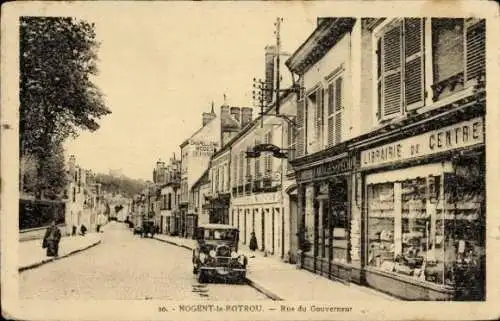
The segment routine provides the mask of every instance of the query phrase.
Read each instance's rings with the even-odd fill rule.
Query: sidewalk
[[[63,258],[76,253],[87,249],[97,245],[101,242],[102,233],[89,233],[84,236],[76,235],[78,236],[66,236],[62,237],[59,246],[59,257],[46,257],[46,249],[42,249],[42,239],[19,242],[19,272],[29,269],[35,268],[46,263]]]
[[[364,286],[360,286],[353,283],[345,284],[331,280],[321,276],[302,269],[298,269],[294,264],[288,264],[275,257],[265,257],[261,251],[252,252],[240,245],[240,251],[247,256],[249,260],[247,274],[247,280],[250,285],[275,300],[318,301],[332,300],[332,298],[365,301],[377,301],[398,300],[390,296]],[[156,239],[175,245],[184,247],[191,250],[195,244],[194,240],[161,235],[155,235]]]

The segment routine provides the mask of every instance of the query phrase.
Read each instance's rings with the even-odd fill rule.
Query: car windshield
[[[235,239],[236,231],[232,230],[222,230],[224,229],[218,230],[208,230],[208,229],[204,231],[204,239],[207,240],[221,240],[232,241]]]

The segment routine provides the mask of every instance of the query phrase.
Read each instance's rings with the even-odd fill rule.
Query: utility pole
[[[277,72],[276,79],[276,115],[279,115],[280,101],[280,84],[281,80],[280,69],[280,57],[281,53],[280,32],[280,25],[284,18],[278,17],[276,20],[275,24],[274,24],[276,28],[275,32],[274,32],[276,36],[276,64],[277,64],[276,68]]]

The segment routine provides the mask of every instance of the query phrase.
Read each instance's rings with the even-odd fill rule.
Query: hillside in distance
[[[135,195],[139,193],[145,188],[146,184],[145,180],[130,178],[124,175],[119,176],[115,175],[105,174],[100,173],[95,176],[97,182],[101,183],[103,193],[104,192],[112,193],[113,195],[120,194],[125,197],[131,198]]]

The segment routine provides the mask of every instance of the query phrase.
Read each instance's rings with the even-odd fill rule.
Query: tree
[[[62,177],[56,178],[55,175],[65,175],[60,170],[51,173],[47,172],[61,160],[54,162],[53,156],[59,154],[63,141],[71,136],[76,137],[79,129],[94,131],[100,127],[96,120],[112,112],[105,106],[102,94],[90,78],[98,72],[96,64],[98,44],[95,38],[94,24],[67,17],[21,17],[20,22],[20,146],[21,156],[29,155],[37,160],[37,190],[43,190],[47,184],[58,184],[63,182]]]

